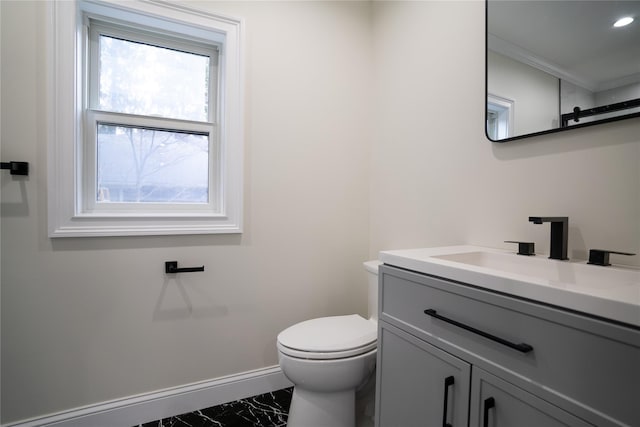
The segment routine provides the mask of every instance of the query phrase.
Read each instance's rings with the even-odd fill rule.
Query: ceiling
[[[488,32],[499,39],[505,41],[524,55],[536,58],[567,75],[573,76],[575,81],[583,82],[593,90],[601,90],[640,81],[640,1],[604,1],[554,0],[550,1],[534,0],[490,0],[488,7]],[[624,16],[635,16],[635,21],[626,27],[613,29],[613,22]]]

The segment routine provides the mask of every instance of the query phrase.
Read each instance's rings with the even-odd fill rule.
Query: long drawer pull
[[[533,350],[533,347],[531,345],[524,343],[517,344],[496,336],[480,330],[459,322],[448,318],[441,315],[437,314],[436,310],[428,309],[423,312],[428,315],[461,328],[482,336],[489,339],[514,349],[523,353],[527,353]]]
[[[489,411],[490,409],[495,407],[495,399],[492,397],[490,397],[484,400],[483,421],[483,427],[489,427]]]

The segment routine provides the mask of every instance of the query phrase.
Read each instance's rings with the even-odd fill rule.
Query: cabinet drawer
[[[640,331],[550,307],[429,276],[384,266],[380,269],[380,319],[388,322],[482,368],[500,375],[510,375],[523,386],[539,387],[541,394],[552,400],[572,402],[572,412],[590,418],[594,414],[610,421],[609,425],[640,425],[640,362]],[[525,343],[533,348],[528,352],[521,352],[485,336],[451,323],[425,314],[429,309],[446,318],[515,344]]]

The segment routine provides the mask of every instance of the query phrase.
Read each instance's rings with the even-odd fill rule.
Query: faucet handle
[[[618,254],[620,255],[633,256],[637,254],[632,253],[608,250],[596,249],[590,249],[589,254],[589,259],[588,264],[603,266],[610,266],[609,259],[609,254]]]
[[[522,255],[529,256],[535,255],[535,248],[534,250],[535,245],[534,242],[509,241],[505,241],[505,243],[517,243],[518,245],[518,255]]]

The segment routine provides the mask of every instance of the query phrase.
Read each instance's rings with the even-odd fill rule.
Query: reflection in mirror
[[[513,135],[513,107],[514,101],[491,94],[487,94],[487,134],[491,139],[495,140],[508,138],[511,135]]]
[[[489,140],[502,142],[523,137],[640,116],[640,1],[522,0],[487,0],[486,103],[486,133]],[[631,18],[625,26],[613,25],[622,18]]]

